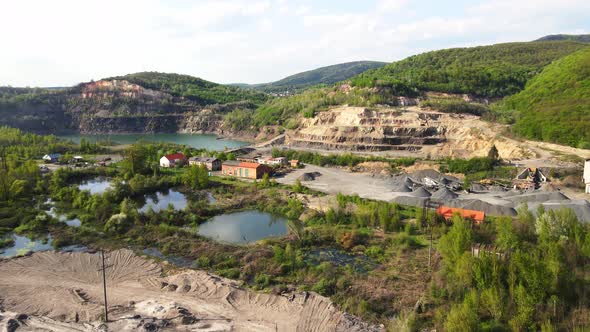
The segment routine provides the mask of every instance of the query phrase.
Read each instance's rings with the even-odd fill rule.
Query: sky
[[[386,0],[102,0],[0,0],[0,85],[53,87],[66,86],[107,77],[142,71],[172,72],[191,75],[219,83],[260,83],[274,81],[289,75],[323,66],[357,60],[396,61],[411,55],[443,48],[482,45],[504,42],[533,40],[548,34],[563,33],[577,34],[590,32],[590,0],[473,0],[439,1]]]

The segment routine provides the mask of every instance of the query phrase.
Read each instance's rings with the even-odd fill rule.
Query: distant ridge
[[[534,41],[561,41],[566,40],[575,41],[579,42],[590,43],[590,34],[571,35],[569,34],[556,34],[552,35],[548,35],[540,38]]]
[[[293,92],[317,85],[324,84],[330,85],[350,78],[368,70],[383,67],[388,63],[373,61],[355,61],[322,67],[315,69],[295,74],[274,82],[268,83],[248,85],[243,83],[229,84],[238,87],[248,87],[272,93]]]

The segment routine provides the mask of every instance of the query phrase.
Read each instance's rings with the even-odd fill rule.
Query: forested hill
[[[323,67],[308,71],[292,75],[275,82],[253,85],[249,86],[262,91],[279,93],[288,91],[293,92],[298,91],[313,86],[323,84],[330,85],[350,78],[368,70],[382,67],[388,64],[384,62],[368,61],[356,61]],[[247,86],[242,84],[234,84],[237,86]]]
[[[565,40],[581,42],[588,43],[590,43],[590,34],[575,35],[561,34],[557,34],[553,35],[548,35],[538,39],[535,41],[561,41]]]
[[[105,80],[110,80],[115,79],[128,81],[146,88],[171,94],[175,96],[183,97],[204,104],[223,104],[235,102],[246,101],[260,103],[266,100],[266,95],[263,93],[247,89],[219,84],[204,80],[193,76],[169,73],[149,72],[141,72],[122,76],[108,78]]]
[[[522,92],[508,98],[501,104],[500,108],[503,113],[515,118],[513,129],[517,134],[531,139],[555,142],[590,149],[590,45],[584,49],[574,53],[555,62],[545,68],[542,73],[533,78]]]
[[[154,132],[219,132],[223,123],[223,115],[235,109],[255,109],[269,98],[262,92],[226,86],[185,75],[144,72],[105,79],[94,82],[81,83],[73,87],[62,89],[36,89],[0,87],[0,124],[40,133],[54,133],[76,131],[85,133]]]
[[[453,93],[465,93],[485,97],[504,97],[518,92],[524,88],[527,81],[540,72],[543,67],[562,57],[584,48],[587,44],[571,41],[548,41],[546,42],[531,42],[509,43],[467,48],[457,48],[434,51],[412,56],[378,69],[370,70],[352,78],[352,84],[359,87],[392,86],[413,87],[423,91],[433,91]]]

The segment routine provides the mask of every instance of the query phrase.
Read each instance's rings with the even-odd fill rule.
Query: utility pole
[[[431,255],[433,243],[433,227],[432,222],[433,221],[429,222],[430,234],[430,243],[429,250],[428,263],[429,269],[432,269],[431,264]]]
[[[108,322],[108,310],[107,297],[106,278],[106,270],[105,263],[104,250],[101,250],[102,268],[101,267],[103,278],[103,282],[104,302],[105,322]]]

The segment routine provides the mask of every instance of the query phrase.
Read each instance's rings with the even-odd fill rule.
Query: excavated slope
[[[519,159],[531,156],[535,153],[519,142],[500,136],[501,126],[481,121],[477,116],[445,113],[435,111],[423,110],[416,106],[389,108],[382,107],[371,109],[356,107],[342,106],[317,114],[314,118],[302,120],[300,129],[287,133],[286,144],[296,147],[335,150],[364,151],[404,151],[426,156],[439,157],[464,157],[485,156],[493,144],[497,146],[502,159]]]
[[[444,141],[445,128],[440,123],[441,113],[427,113],[409,112],[398,109],[383,109],[375,110],[358,107],[345,107],[337,108],[327,112],[322,112],[312,119],[305,119],[300,130],[290,137],[289,143],[293,145],[332,149],[379,151],[384,150],[419,150],[422,145],[428,145],[440,143]]]
[[[165,321],[168,330],[176,330],[167,325],[182,320],[178,324],[192,325],[199,330],[235,331],[379,331],[336,309],[329,299],[312,293],[307,294],[295,293],[291,297],[253,292],[239,287],[235,282],[209,274],[203,271],[185,270],[164,277],[159,264],[138,256],[128,250],[119,250],[107,254],[107,278],[109,309],[113,330],[143,331],[148,329],[146,322]],[[99,321],[102,314],[103,299],[100,255],[87,253],[38,252],[30,256],[0,261],[0,303],[5,310],[36,316],[33,321],[39,324],[46,320],[47,327],[57,322],[72,322],[71,327],[81,331],[90,330]]]

